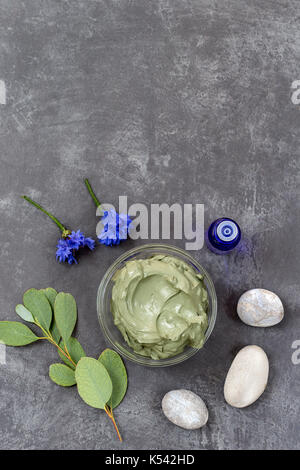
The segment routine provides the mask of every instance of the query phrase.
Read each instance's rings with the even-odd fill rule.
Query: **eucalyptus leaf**
[[[82,357],[78,363],[75,372],[75,376],[79,395],[88,405],[95,408],[104,409],[112,394],[112,382],[106,368],[96,359],[88,357]]]
[[[57,292],[54,288],[48,287],[50,288],[41,289],[41,290],[46,296],[52,308],[53,313],[54,313],[54,305],[57,294]],[[53,338],[57,344],[58,344],[61,338],[61,336],[57,326],[56,323],[54,315],[53,315],[52,322],[50,328],[50,332]]]
[[[34,342],[40,339],[27,327],[27,326],[20,322],[8,321],[0,321],[0,342],[1,342],[9,346],[23,346]]]
[[[54,307],[54,312],[56,324],[63,339],[66,343],[71,336],[75,326],[77,319],[77,310],[76,303],[74,298],[71,294],[67,293],[60,292],[56,297]]]
[[[49,287],[49,288],[42,289],[39,291],[42,291],[46,296],[52,308],[53,309],[54,309],[54,305],[57,294],[57,291],[53,288]]]
[[[24,294],[23,298],[23,302],[26,308],[31,312],[33,316],[45,330],[49,331],[49,328],[51,324],[52,316],[52,311],[51,306],[45,294],[37,289],[28,289]]]
[[[35,323],[34,318],[30,311],[22,304],[18,304],[15,308],[16,313],[24,320],[28,322]]]
[[[50,332],[53,338],[57,345],[60,342],[61,336],[55,321],[55,319],[53,319],[50,329]]]
[[[102,363],[108,372],[110,376],[112,382],[113,388],[111,397],[108,403],[112,409],[116,407],[120,404],[124,397],[126,393],[127,389],[127,375],[125,366],[121,358],[118,353],[110,349],[105,349],[101,354],[98,360]]]
[[[52,364],[49,368],[49,375],[52,381],[61,386],[67,387],[72,386],[76,384],[75,375],[74,371],[64,364],[56,363],[57,364]]]
[[[75,363],[77,364],[81,357],[85,357],[86,355],[81,345],[77,339],[73,337],[70,337],[68,341],[65,344],[64,341],[61,341],[59,345],[65,352],[65,345],[66,344],[68,352]],[[75,368],[71,361],[59,350],[58,349],[58,353],[61,358],[65,363],[67,365],[73,369],[75,369]]]

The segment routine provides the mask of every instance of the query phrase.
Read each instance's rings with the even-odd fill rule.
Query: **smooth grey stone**
[[[162,409],[166,417],[173,423],[183,428],[191,430],[200,428],[206,424],[208,419],[208,411],[206,406],[202,399],[191,391],[182,389],[180,390],[174,390],[167,393],[162,400]]]

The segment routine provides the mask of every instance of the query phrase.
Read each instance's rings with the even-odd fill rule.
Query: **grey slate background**
[[[294,449],[299,447],[299,366],[292,364],[292,342],[299,339],[299,249],[296,245],[299,222],[299,106],[291,102],[291,83],[300,78],[299,61],[300,45],[299,24],[300,6],[298,0],[151,0],[51,0],[0,0],[0,78],[7,86],[7,105],[0,105],[1,178],[0,183],[1,231],[0,318],[18,320],[13,310],[27,288],[50,286],[73,293],[80,309],[77,333],[88,354],[96,357],[106,345],[97,322],[95,303],[97,287],[105,271],[114,259],[129,248],[144,241],[130,242],[114,249],[99,247],[95,253],[82,256],[78,266],[59,265],[54,258],[55,246],[59,233],[53,224],[19,198],[19,194],[27,194],[43,203],[69,226],[95,234],[95,211],[82,183],[82,178],[89,175],[101,199],[117,204],[119,195],[127,195],[129,203],[205,203],[206,225],[216,217],[228,215],[239,221],[247,241],[247,252],[218,257],[205,248],[193,254],[211,273],[216,286],[219,303],[218,320],[212,336],[202,351],[185,363],[171,368],[152,370],[126,362],[130,386],[125,400],[115,414],[124,438],[124,444],[119,444],[111,424],[103,412],[89,408],[79,398],[75,388],[65,390],[53,384],[48,377],[48,366],[57,360],[56,350],[48,344],[36,344],[23,348],[7,348],[7,365],[0,365],[0,448],[16,449]],[[259,401],[247,409],[240,410],[229,407],[223,400],[223,381],[235,353],[246,344],[257,344],[264,348],[270,359],[270,380],[266,391]],[[284,302],[286,317],[280,325],[267,329],[254,329],[243,324],[236,318],[236,303],[241,293],[252,287],[263,287],[276,292]],[[190,432],[173,426],[162,414],[160,404],[164,393],[175,388],[188,388],[199,394],[209,406],[210,418],[206,428]]]

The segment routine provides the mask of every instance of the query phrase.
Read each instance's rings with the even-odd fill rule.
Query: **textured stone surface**
[[[252,289],[245,292],[239,299],[237,306],[237,312],[241,320],[248,325],[259,327],[266,327],[273,326],[281,322],[284,316],[284,309],[280,298],[274,293],[265,289]]]
[[[78,336],[88,354],[96,357],[106,344],[96,318],[96,293],[101,277],[114,259],[128,248],[144,242],[130,242],[115,249],[101,248],[82,257],[78,266],[62,266],[55,262],[54,253],[58,233],[56,227],[18,197],[23,193],[41,201],[69,226],[94,233],[96,220],[94,208],[81,181],[86,176],[90,177],[102,199],[116,204],[120,194],[128,195],[128,203],[204,203],[206,226],[217,217],[227,215],[237,220],[244,232],[244,249],[225,256],[217,256],[204,248],[194,254],[210,273],[215,283],[219,302],[218,318],[214,332],[203,350],[183,364],[164,369],[148,369],[128,363],[129,387],[125,400],[115,412],[125,443],[118,444],[113,428],[104,413],[86,406],[78,396],[75,388],[64,390],[48,379],[48,366],[58,359],[52,345],[35,344],[24,349],[6,348],[6,365],[0,364],[0,448],[50,448],[251,449],[299,448],[299,366],[292,364],[292,343],[299,339],[299,251],[294,248],[299,220],[299,136],[300,108],[291,101],[292,82],[299,79],[299,23],[300,5],[298,0],[230,0],[226,2],[206,0],[64,0],[0,0],[0,79],[6,84],[6,105],[0,104],[1,171],[0,175],[1,245],[0,319],[17,319],[14,310],[26,288],[51,286],[75,294],[79,307]],[[261,345],[270,359],[269,386],[259,401],[244,410],[235,409],[224,403],[223,388],[226,373],[237,351],[249,343]],[[254,287],[263,287],[277,293],[285,305],[285,319],[269,330],[252,328],[241,323],[236,313],[237,300],[242,293]],[[202,396],[210,409],[210,421],[197,433],[174,427],[161,412],[162,396],[179,385]],[[175,244],[183,248],[184,242],[176,239]]]
[[[224,396],[226,401],[231,405],[238,408],[244,408],[254,403],[263,393],[267,385],[269,373],[269,363],[268,358],[263,349],[255,345],[249,345],[240,350],[234,359],[227,374],[224,386]]]
[[[192,430],[198,429],[205,425],[208,419],[208,411],[206,405],[200,397],[191,391],[182,389],[183,390],[173,390],[169,392],[163,397],[162,404],[162,409],[165,415],[172,423],[185,429]]]

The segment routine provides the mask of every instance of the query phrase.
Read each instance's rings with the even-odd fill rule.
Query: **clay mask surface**
[[[172,357],[183,351],[186,346],[198,348],[203,347],[205,332],[208,325],[207,309],[208,305],[208,294],[201,275],[193,268],[178,258],[164,255],[156,255],[150,258],[129,261],[114,275],[113,282],[111,308],[115,323],[128,344],[136,353],[156,359]]]

